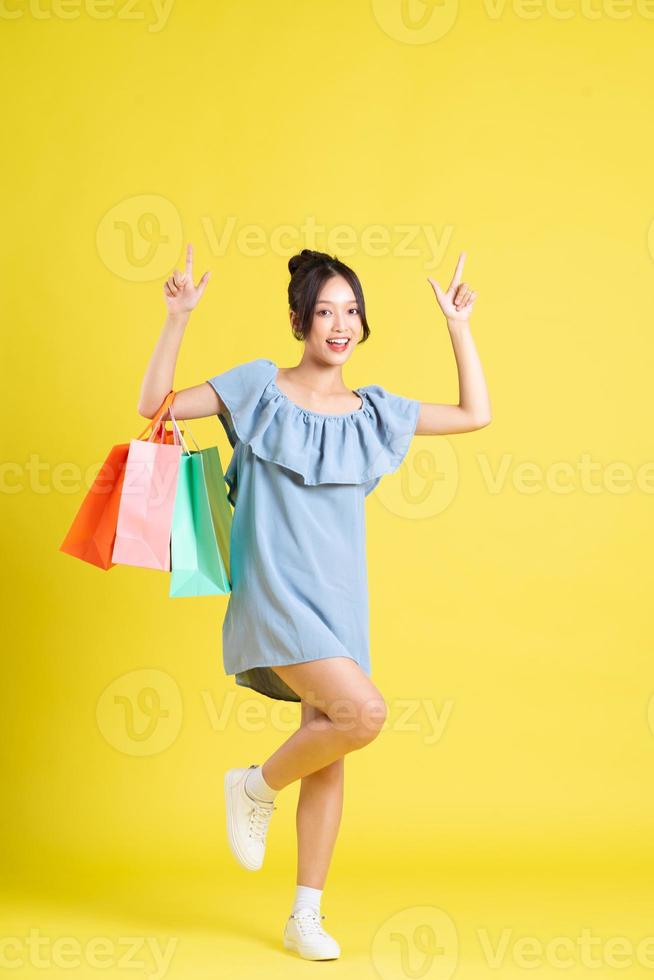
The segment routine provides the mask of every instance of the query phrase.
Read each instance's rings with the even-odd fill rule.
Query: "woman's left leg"
[[[325,766],[301,778],[301,784],[296,815],[296,823],[298,847],[297,884],[323,890],[339,828],[343,806],[344,784],[344,755]],[[302,699],[301,706],[301,726],[325,713],[318,708]]]

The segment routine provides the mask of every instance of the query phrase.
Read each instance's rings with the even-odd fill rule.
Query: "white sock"
[[[270,787],[265,780],[262,773],[262,768],[260,765],[249,769],[245,781],[245,788],[248,795],[261,801],[273,802],[278,791]]]
[[[322,893],[322,889],[318,889],[313,887],[301,885],[296,885],[296,890],[295,901],[292,910],[293,914],[302,907],[311,907],[315,909],[320,913],[320,905]]]

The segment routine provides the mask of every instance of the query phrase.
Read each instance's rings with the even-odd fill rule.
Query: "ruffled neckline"
[[[267,386],[274,390],[276,394],[281,395],[291,408],[293,408],[302,414],[306,414],[321,419],[343,419],[365,413],[366,406],[365,387],[352,389],[353,393],[358,394],[361,398],[362,403],[360,407],[349,412],[341,413],[323,413],[308,409],[299,405],[290,399],[288,395],[277,385],[276,378],[279,370],[277,366],[274,362],[270,362],[275,369],[275,374]]]
[[[394,471],[404,458],[415,430],[420,406],[418,400],[396,395],[373,383],[353,389],[363,399],[360,408],[343,413],[322,413],[302,407],[291,400],[276,383],[278,367],[270,358],[258,358],[208,379],[225,404],[229,414],[220,416],[233,449],[239,441],[261,460],[277,464],[298,474],[306,485],[331,484],[364,484],[366,495],[376,486],[382,474]],[[240,453],[235,452],[224,476],[234,492]],[[229,499],[234,503],[236,495],[232,492]]]

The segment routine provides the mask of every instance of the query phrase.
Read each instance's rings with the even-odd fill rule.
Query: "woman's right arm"
[[[186,271],[182,276],[177,269],[164,285],[164,295],[168,310],[163,328],[147,367],[142,384],[138,406],[138,412],[145,417],[152,418],[168,393],[174,388],[174,375],[177,358],[190,314],[200,300],[210,274],[206,271],[197,286],[193,286],[192,253],[192,244],[187,245]],[[173,410],[176,418],[182,420],[215,415],[225,411],[225,405],[210,384],[206,381],[199,385],[183,389],[176,393],[173,404]],[[162,418],[170,418],[167,411]]]

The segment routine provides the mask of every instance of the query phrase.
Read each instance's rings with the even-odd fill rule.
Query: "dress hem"
[[[384,427],[384,435],[381,441],[382,449],[378,458],[356,474],[345,475],[341,473],[333,480],[324,479],[319,472],[311,473],[304,461],[281,459],[279,453],[269,455],[262,450],[259,436],[250,434],[249,439],[230,391],[225,392],[223,385],[213,379],[206,379],[220,397],[229,414],[229,420],[222,414],[216,413],[234,450],[238,442],[248,446],[256,457],[265,462],[272,463],[299,475],[306,486],[318,486],[328,484],[361,485],[374,484],[366,490],[366,495],[373,490],[383,475],[396,471],[404,460],[415,434],[420,410],[420,402],[415,399],[405,399],[410,404],[410,414],[407,419],[407,426],[401,434],[393,434]],[[356,390],[362,395],[363,407],[355,412],[338,416],[325,416],[320,418],[346,419],[372,417],[368,404],[370,385],[364,385]],[[295,408],[301,415],[305,410],[284,398],[284,393],[280,392],[282,403],[290,409]],[[260,396],[269,388],[276,389],[274,375],[263,385]],[[234,489],[230,482],[229,491],[232,498]],[[391,445],[395,439],[396,446]]]
[[[366,676],[371,677],[370,672],[366,670],[354,656],[347,654],[332,654],[324,657],[310,657],[291,660],[284,663],[272,665],[268,663],[254,664],[240,670],[230,671],[225,670],[226,676],[232,676],[238,686],[253,690],[274,700],[282,700],[294,702],[303,700],[282,678],[275,674],[272,666],[288,666],[300,663],[307,663],[341,657],[351,660],[359,665]],[[238,676],[255,669],[272,671],[276,679],[275,683],[279,683],[282,687],[296,695],[295,697],[284,697],[266,690],[238,680]]]

